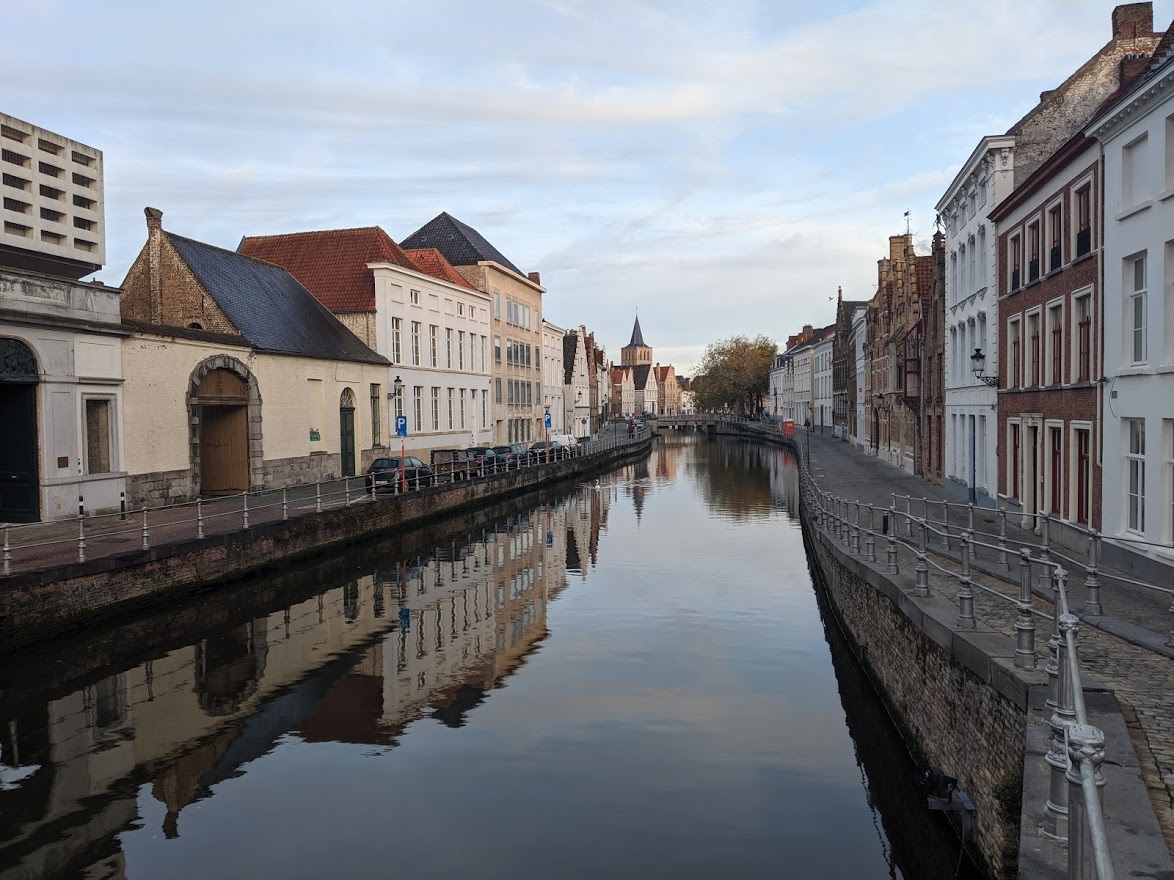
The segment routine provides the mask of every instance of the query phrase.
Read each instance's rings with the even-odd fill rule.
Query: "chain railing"
[[[376,485],[370,473],[329,480],[296,484],[175,503],[129,509],[103,513],[87,512],[84,497],[80,499],[74,525],[68,519],[34,523],[1,523],[0,578],[88,560],[107,553],[150,549],[165,529],[165,540],[203,539],[212,534],[223,534],[357,504],[396,500],[438,486],[486,480],[503,474],[542,469],[570,459],[588,458],[647,441],[650,432],[645,428],[628,435],[622,432],[566,447],[537,450],[499,462],[448,462],[429,469],[429,474],[388,471],[389,482]]]

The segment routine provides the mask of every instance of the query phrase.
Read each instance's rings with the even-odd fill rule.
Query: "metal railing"
[[[83,563],[97,555],[149,550],[162,532],[165,542],[247,530],[263,523],[282,522],[332,509],[385,500],[395,503],[400,498],[438,486],[480,481],[515,472],[543,469],[569,459],[588,458],[648,440],[647,428],[630,435],[619,433],[560,449],[544,450],[497,463],[448,462],[429,469],[430,475],[387,472],[392,479],[377,486],[368,474],[277,487],[176,503],[128,508],[124,499],[118,511],[99,513],[87,512],[84,497],[79,497],[78,512],[75,518],[34,523],[1,523],[0,578],[75,563]]]
[[[1114,877],[1104,820],[1102,796],[1105,739],[1102,731],[1089,723],[1084,698],[1077,639],[1080,619],[1070,611],[1066,569],[1056,559],[1045,528],[1041,543],[1012,547],[1003,527],[994,536],[974,528],[973,508],[969,506],[966,527],[952,534],[948,506],[942,522],[930,519],[931,506],[949,503],[928,501],[922,516],[915,516],[909,506],[899,510],[895,494],[888,509],[831,494],[817,486],[800,448],[799,461],[803,504],[807,507],[811,524],[867,563],[878,564],[877,543],[884,541],[884,569],[890,575],[900,575],[902,549],[914,559],[914,595],[924,598],[931,597],[930,571],[957,581],[957,629],[974,630],[976,589],[1014,608],[1015,665],[1022,668],[1036,668],[1036,618],[1051,619],[1050,655],[1045,669],[1049,681],[1046,705],[1051,711],[1052,742],[1045,759],[1049,772],[1049,794],[1042,811],[1046,833],[1068,844],[1068,876],[1077,880],[1110,880]],[[1008,569],[1012,555],[1018,558],[1020,592],[1013,597],[975,580],[971,564],[979,549],[989,550]],[[1039,611],[1033,605],[1033,580],[1038,576],[1051,586],[1052,614]],[[930,550],[935,542],[947,551],[953,538],[958,540],[959,568],[952,569],[953,558]],[[1092,577],[1097,576],[1095,549],[1089,567]],[[998,543],[981,539],[992,536]]]

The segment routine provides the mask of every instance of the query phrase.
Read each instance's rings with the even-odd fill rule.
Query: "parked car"
[[[533,444],[530,448],[531,454],[537,456],[536,461],[540,463],[545,463],[547,446],[546,441],[540,441]],[[550,453],[551,461],[555,461],[565,456],[565,447],[559,442],[552,439],[550,442]]]
[[[517,452],[512,445],[499,445],[492,448],[498,458],[500,467],[505,470],[516,470],[521,466],[522,462]]]
[[[509,444],[518,456],[519,460],[525,466],[537,463],[537,457],[531,453],[524,443]]]
[[[467,450],[459,449],[437,449],[431,451],[431,468],[436,475],[441,478],[449,476],[454,480],[463,480],[469,476],[471,456]]]
[[[475,474],[484,473],[492,473],[502,468],[502,464],[498,462],[497,455],[492,447],[471,447],[466,450],[470,457],[469,466]]]
[[[368,494],[380,491],[400,491],[401,479],[405,481],[409,490],[432,485],[435,479],[433,471],[419,459],[413,456],[403,457],[403,473],[401,478],[401,460],[399,456],[376,458],[365,472],[366,490]]]

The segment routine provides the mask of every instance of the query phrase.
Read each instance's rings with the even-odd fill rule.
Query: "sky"
[[[442,4],[382,0],[203,0],[193,3],[0,0],[6,50],[0,73],[0,110],[104,151],[108,264],[94,277],[118,285],[145,239],[144,206],[163,209],[165,229],[231,249],[242,236],[378,225],[399,241],[444,210],[476,228],[519,268],[542,275],[545,318],[567,329],[584,323],[617,362],[637,311],[655,360],[690,373],[708,343],[737,334],[764,334],[782,343],[805,323],[830,324],[838,286],[849,299],[870,299],[889,235],[904,233],[906,210],[920,252],[928,253],[935,203],[982,136],[1003,132],[1109,39],[1112,3],[1095,0],[935,0],[761,0],[447,0]],[[1162,30],[1174,16],[1174,0],[1155,0],[1155,25]]]

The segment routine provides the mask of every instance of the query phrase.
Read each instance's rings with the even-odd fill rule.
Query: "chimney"
[[[147,207],[143,209],[146,217],[146,223],[148,231],[156,230],[162,228],[161,222],[163,214],[161,210],[151,207]]]
[[[1144,2],[1119,5],[1114,8],[1111,16],[1113,37],[1133,38],[1153,35],[1153,9],[1152,2]]]
[[[161,219],[164,213],[157,208],[147,207],[144,210],[148,232],[149,281],[150,304],[150,322],[159,326],[163,323],[162,306],[162,289],[160,265],[160,252],[162,233]]]
[[[529,272],[528,275],[529,280],[535,284],[541,286],[540,273],[535,271],[536,272]]]

